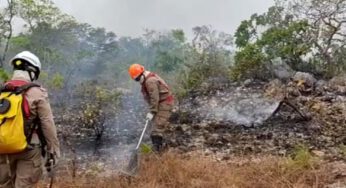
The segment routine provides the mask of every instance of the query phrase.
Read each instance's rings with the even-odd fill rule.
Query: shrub
[[[96,139],[100,139],[104,133],[106,121],[115,116],[116,111],[119,106],[119,101],[121,94],[116,90],[107,88],[106,84],[102,84],[95,80],[87,81],[82,83],[76,87],[73,93],[73,97],[75,100],[75,104],[71,106],[72,110],[76,112],[77,116],[68,116],[67,121],[72,121],[75,128],[77,132],[82,132],[82,129],[91,130],[96,134]]]

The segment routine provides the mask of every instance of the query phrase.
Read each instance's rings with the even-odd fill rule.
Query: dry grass
[[[54,187],[80,187],[115,188],[197,188],[235,188],[239,187],[244,188],[283,188],[324,187],[325,185],[333,182],[334,178],[330,171],[329,165],[323,165],[317,161],[313,161],[303,153],[295,159],[268,157],[259,158],[255,161],[246,160],[239,158],[231,161],[233,163],[217,162],[209,158],[196,156],[194,157],[188,157],[172,153],[168,153],[160,157],[156,155],[152,154],[142,157],[140,175],[135,178],[129,178],[118,175],[102,178],[89,176],[79,177],[73,179],[69,177],[58,177]]]

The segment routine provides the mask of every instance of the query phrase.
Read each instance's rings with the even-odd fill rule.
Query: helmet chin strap
[[[25,66],[25,70],[28,72],[31,82],[32,82],[37,79],[35,72],[27,66],[26,68]]]
[[[28,71],[31,82],[32,82],[37,79],[36,78],[36,77],[34,72],[32,71]]]

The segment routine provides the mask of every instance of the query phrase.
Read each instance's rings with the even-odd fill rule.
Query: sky
[[[137,37],[143,34],[145,29],[152,29],[162,31],[167,31],[173,29],[182,29],[186,32],[188,37],[192,35],[191,29],[196,26],[211,25],[214,29],[228,33],[233,34],[236,29],[242,20],[247,19],[254,13],[261,13],[266,12],[269,7],[274,4],[274,0],[53,0],[62,11],[71,15],[81,22],[85,22],[97,27],[103,27],[115,33],[120,36],[126,36]]]

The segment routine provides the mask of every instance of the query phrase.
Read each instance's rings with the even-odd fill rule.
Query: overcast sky
[[[102,27],[114,32],[118,35],[123,36],[138,36],[142,35],[145,28],[158,30],[162,31],[179,28],[185,30],[190,36],[192,27],[202,25],[211,25],[215,29],[229,33],[233,33],[241,21],[248,18],[254,13],[261,13],[266,11],[270,6],[274,4],[273,0],[53,0],[62,11],[74,16],[77,20],[91,24],[95,26]]]

